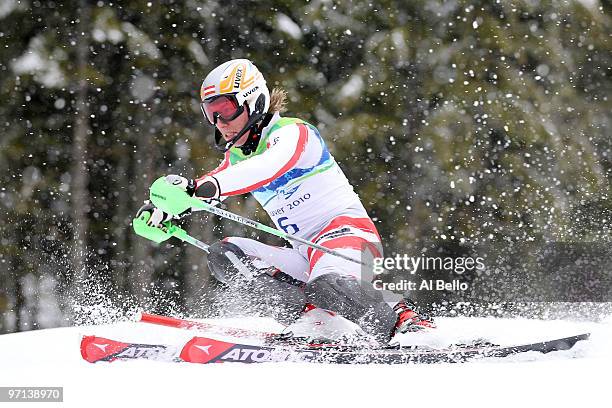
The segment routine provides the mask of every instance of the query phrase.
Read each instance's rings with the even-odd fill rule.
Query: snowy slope
[[[391,366],[337,366],[299,363],[284,363],[253,365],[216,364],[212,365],[174,364],[146,361],[137,361],[90,364],[81,360],[79,345],[82,335],[98,335],[120,340],[144,342],[171,343],[191,338],[195,332],[139,323],[119,323],[111,325],[50,329],[0,336],[0,386],[64,386],[64,404],[47,403],[43,406],[108,406],[111,402],[122,406],[268,406],[307,407],[336,405],[349,406],[449,406],[580,406],[597,407],[610,405],[609,372],[612,362],[612,319],[602,323],[582,323],[563,321],[541,321],[521,319],[455,318],[438,320],[439,328],[435,333],[403,335],[402,342],[417,342],[438,345],[481,337],[502,344],[511,344],[548,339],[590,331],[593,335],[589,342],[579,342],[572,350],[548,354],[528,353],[508,358],[457,364]],[[228,325],[273,330],[278,328],[275,322],[266,319],[226,320]]]

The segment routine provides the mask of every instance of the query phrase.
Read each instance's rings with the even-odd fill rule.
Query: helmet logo
[[[251,94],[259,89],[259,86],[255,86],[255,87],[248,91],[243,94],[242,97],[245,98],[249,96]]]
[[[234,88],[239,88],[243,73],[243,67],[241,66],[239,66],[236,72],[234,82]]]

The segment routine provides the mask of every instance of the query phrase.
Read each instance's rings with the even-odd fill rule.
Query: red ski
[[[260,339],[266,339],[278,337],[280,333],[275,333],[255,330],[235,328],[210,323],[193,321],[189,320],[152,314],[141,312],[140,322],[154,324],[183,329],[192,329],[206,331],[214,334],[225,335],[235,337],[244,337]]]
[[[386,364],[464,362],[478,358],[503,357],[529,351],[535,351],[543,353],[570,349],[579,341],[588,339],[589,333],[569,337],[534,343],[512,346],[501,346],[489,344],[455,345],[440,349],[434,349],[426,347],[402,347],[358,348],[347,346],[330,346],[284,345],[280,343],[276,346],[260,345],[250,345],[223,341],[202,337],[195,337],[182,346],[122,342],[94,336],[87,336],[82,339],[81,346],[82,357],[89,362],[141,359],[175,362],[186,362],[203,364],[228,362],[249,363],[293,361],[327,363],[358,364]]]
[[[180,347],[165,345],[142,344],[117,341],[95,336],[84,336],[81,342],[81,354],[84,360],[92,363],[100,361],[105,361],[109,362],[117,360],[144,359],[166,361],[179,361],[177,354]]]

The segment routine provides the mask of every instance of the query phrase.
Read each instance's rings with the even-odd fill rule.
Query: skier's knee
[[[209,251],[207,261],[208,268],[212,275],[221,283],[228,284],[237,278],[237,276],[247,276],[252,273],[252,266],[249,258],[240,247],[232,243],[227,238],[209,246]]]
[[[267,269],[258,269],[253,263],[251,258],[236,244],[226,241],[219,241],[209,246],[208,265],[211,274],[219,281],[229,286],[223,289],[224,295],[230,296],[232,300],[227,303],[244,302],[249,310],[273,317],[285,324],[289,324],[300,314],[306,302],[301,288],[269,274]]]

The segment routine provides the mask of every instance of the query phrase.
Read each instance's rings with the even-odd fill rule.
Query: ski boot
[[[408,299],[402,299],[393,309],[397,315],[397,321],[394,330],[394,334],[420,331],[426,329],[437,328],[432,318],[428,314],[420,313],[414,303]]]
[[[291,344],[305,346],[312,348],[339,347],[365,347],[378,346],[379,344],[373,337],[368,335],[361,327],[332,311],[319,308],[312,304],[307,303],[304,308],[303,313],[295,322],[285,328],[285,330],[276,338],[286,344]]]

